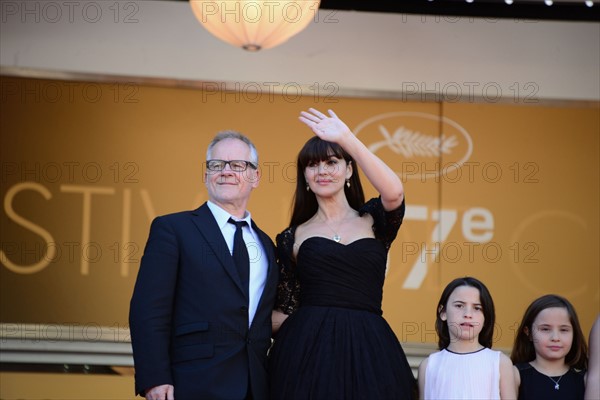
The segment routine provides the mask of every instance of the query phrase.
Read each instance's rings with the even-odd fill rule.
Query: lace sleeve
[[[277,252],[277,258],[280,271],[280,279],[277,290],[277,296],[275,304],[275,308],[280,310],[284,313],[289,315],[296,311],[299,305],[299,300],[300,288],[296,272],[296,264],[293,259],[294,229],[290,227],[276,236]]]
[[[403,221],[405,210],[405,200],[396,210],[386,211],[384,210],[380,197],[369,200],[359,211],[360,215],[367,213],[372,215],[374,222],[373,228],[375,237],[383,243],[388,251],[396,235]]]

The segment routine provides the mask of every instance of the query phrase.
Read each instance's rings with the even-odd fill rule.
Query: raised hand
[[[343,138],[352,133],[348,127],[332,110],[328,110],[330,117],[313,108],[309,108],[309,112],[303,111],[301,112],[300,121],[307,125],[320,138],[326,141],[337,143],[339,144]]]
[[[299,119],[310,128],[320,139],[330,142],[337,143],[354,159],[355,163],[364,173],[376,190],[380,193],[383,206],[385,210],[389,211],[397,209],[402,203],[404,196],[404,191],[402,183],[397,174],[372,152],[352,133],[348,127],[332,110],[328,110],[329,116],[326,115],[313,108],[309,108],[308,112],[302,111]]]

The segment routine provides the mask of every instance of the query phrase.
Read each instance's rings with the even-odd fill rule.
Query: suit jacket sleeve
[[[145,390],[157,385],[168,384],[173,384],[170,366],[170,342],[172,318],[172,312],[176,286],[179,253],[177,239],[169,220],[164,217],[158,217],[152,223],[149,236],[142,259],[131,302],[129,320],[135,366],[136,394],[143,395]]]

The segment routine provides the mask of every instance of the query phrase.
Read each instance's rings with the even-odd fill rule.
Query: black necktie
[[[233,253],[233,258],[236,265],[243,285],[246,291],[248,290],[249,284],[249,271],[250,265],[249,256],[246,245],[243,239],[242,228],[248,225],[246,221],[236,221],[231,218],[228,221],[236,226],[236,231],[234,236]]]

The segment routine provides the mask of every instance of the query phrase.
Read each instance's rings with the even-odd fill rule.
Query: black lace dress
[[[381,306],[388,250],[403,220],[405,208],[404,203],[396,210],[386,213],[378,197],[369,201],[359,211],[360,215],[367,213],[373,216],[375,238],[364,238],[345,245],[323,237],[308,238],[302,243],[295,261],[293,255],[295,227],[290,227],[277,236],[278,256],[282,267],[276,307],[290,315],[280,328],[270,353],[271,395],[273,399],[409,399],[415,395],[415,381],[405,355],[395,334],[382,316]]]

